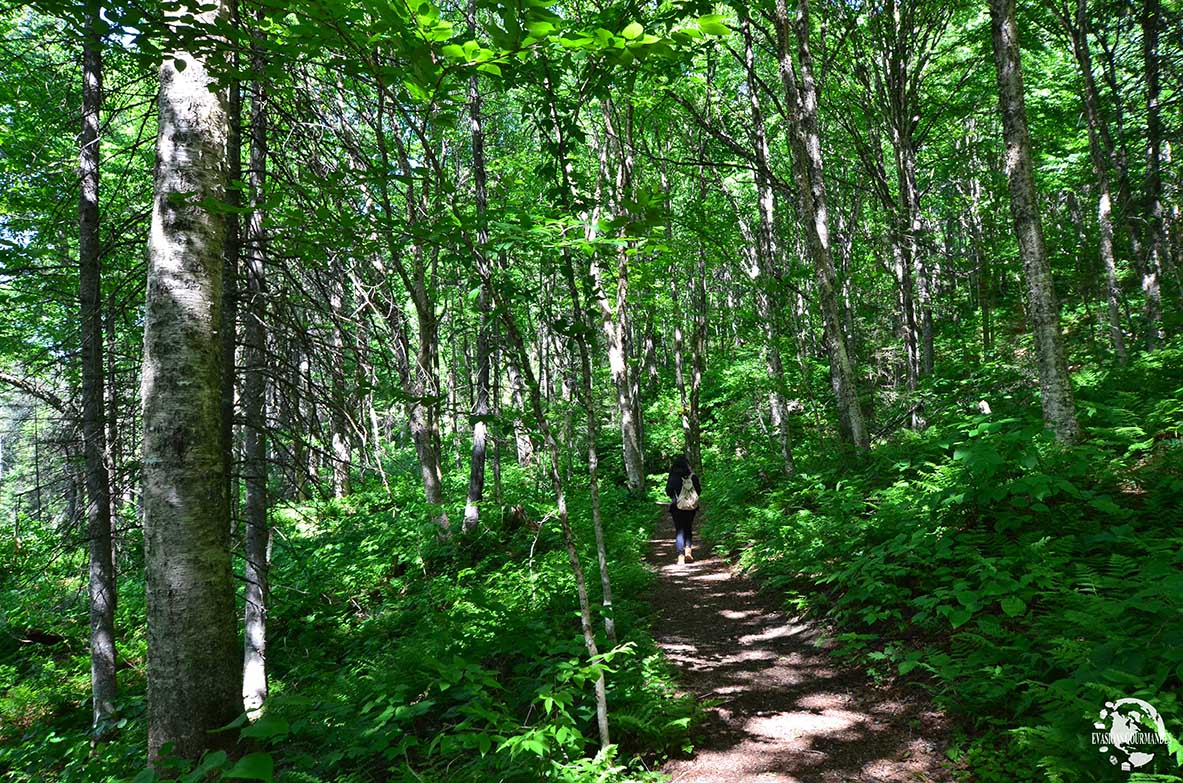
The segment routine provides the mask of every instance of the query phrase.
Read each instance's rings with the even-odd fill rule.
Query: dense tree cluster
[[[0,12],[0,292],[1,516],[15,564],[27,537],[60,538],[52,553],[87,545],[93,735],[109,739],[120,717],[117,585],[146,584],[148,753],[194,759],[237,738],[208,732],[265,707],[273,527],[281,510],[416,478],[426,519],[441,541],[471,539],[520,503],[503,485],[505,472],[524,468],[549,483],[578,597],[586,659],[617,643],[600,484],[625,487],[638,503],[672,454],[772,455],[778,476],[794,476],[802,455],[836,454],[854,464],[902,430],[918,431],[946,411],[995,406],[1002,390],[982,387],[959,397],[940,385],[942,361],[1012,361],[1039,395],[1045,425],[1066,446],[1089,435],[1076,413],[1070,369],[1118,367],[1171,341],[1183,318],[1183,172],[1175,151],[1183,131],[1183,7],[1173,0],[920,1],[607,4],[503,0],[279,3],[223,0],[198,5],[45,1]],[[600,579],[589,588],[567,506],[570,493],[588,493]],[[604,670],[592,680],[600,745],[611,745]],[[704,402],[750,401],[733,420]]]

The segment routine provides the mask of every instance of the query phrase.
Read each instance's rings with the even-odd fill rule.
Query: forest
[[[1178,0],[413,0],[40,0],[0,8],[0,782],[133,783],[253,780],[292,783],[776,781],[1183,782],[1183,164],[1183,3]],[[674,549],[666,476],[680,455],[701,479],[697,559]],[[731,773],[703,764],[730,746],[768,756]],[[903,710],[894,729],[857,713],[871,698]],[[776,617],[768,649],[746,623],[760,604]],[[801,720],[795,740],[775,747],[755,729]],[[722,669],[731,650],[748,650],[746,671]],[[741,714],[741,687],[764,711]]]

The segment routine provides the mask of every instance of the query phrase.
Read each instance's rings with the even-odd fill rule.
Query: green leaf
[[[1027,607],[1024,601],[1014,596],[1008,596],[1000,602],[1002,610],[1010,617],[1015,617],[1024,613]]]
[[[698,26],[701,31],[709,35],[715,35],[720,36],[727,35],[732,31],[722,22],[723,16],[715,13],[698,17]]]
[[[491,63],[484,63],[478,66],[476,70],[498,76],[502,75],[501,69],[498,65]]]
[[[976,609],[978,605],[979,594],[966,590],[960,590],[956,592],[956,599],[964,606],[971,609]]]
[[[270,715],[264,715],[241,732],[241,736],[265,739],[289,733],[290,728],[289,724],[285,719]]]
[[[209,772],[222,766],[227,761],[227,754],[223,751],[217,751],[215,752],[206,754],[201,760],[200,764],[193,770],[185,775],[181,779],[182,783],[198,783],[206,779]]]
[[[559,42],[563,47],[571,49],[578,48],[586,48],[594,43],[594,39],[586,37],[577,38],[559,37]]]
[[[1095,509],[1105,514],[1112,515],[1120,515],[1122,510],[1111,498],[1102,495],[1093,498],[1089,501],[1089,505]]]
[[[958,607],[950,610],[948,614],[948,618],[953,628],[957,628],[966,623],[971,618],[973,613],[970,609]]]
[[[633,40],[639,37],[643,33],[644,29],[640,23],[636,22],[632,22],[621,31],[621,36],[628,40]]]
[[[540,39],[545,37],[555,30],[555,25],[547,21],[533,21],[526,24],[528,32],[532,36]]]
[[[274,764],[271,754],[263,752],[250,754],[240,759],[234,767],[224,774],[224,778],[232,778],[264,781],[271,783],[274,773]]]

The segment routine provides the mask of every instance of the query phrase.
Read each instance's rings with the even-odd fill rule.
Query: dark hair
[[[670,471],[672,475],[684,476],[692,474],[692,468],[687,458],[683,455],[679,455],[672,460]]]

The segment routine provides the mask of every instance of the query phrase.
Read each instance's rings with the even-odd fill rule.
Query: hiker
[[[677,456],[672,462],[666,486],[666,493],[671,499],[669,510],[676,530],[677,561],[679,565],[693,560],[693,540],[692,525],[698,509],[701,486],[699,478],[693,471],[685,456]]]

